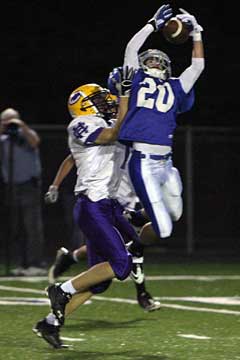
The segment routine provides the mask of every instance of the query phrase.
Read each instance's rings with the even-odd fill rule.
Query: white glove
[[[53,185],[51,185],[48,190],[48,191],[45,195],[44,197],[45,203],[49,204],[57,202],[59,193],[58,192],[58,187]]]
[[[203,29],[201,25],[199,25],[195,17],[187,12],[187,11],[181,8],[179,9],[182,13],[183,14],[179,14],[175,16],[183,22],[188,24],[192,27],[192,31],[188,34],[191,36],[193,36],[197,33],[199,33],[204,30]]]

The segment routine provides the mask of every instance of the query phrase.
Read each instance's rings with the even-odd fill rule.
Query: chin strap
[[[146,73],[154,77],[159,78],[162,80],[166,80],[167,78],[166,73],[165,75],[166,70],[162,70],[154,68],[146,68],[148,69],[144,70]]]

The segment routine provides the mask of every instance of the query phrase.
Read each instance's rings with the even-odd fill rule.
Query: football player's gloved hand
[[[118,67],[116,71],[117,71],[117,73],[115,77],[115,79],[117,78],[115,86],[118,92],[119,96],[129,96],[132,84],[132,80],[134,75],[134,69],[127,66],[123,67]]]
[[[51,185],[48,190],[48,191],[45,195],[44,197],[45,203],[50,204],[57,202],[58,198],[58,187],[53,185]]]
[[[181,20],[181,21],[186,23],[190,26],[192,27],[192,31],[188,34],[191,36],[193,36],[197,33],[199,33],[204,30],[203,29],[201,25],[199,25],[195,17],[187,12],[187,11],[181,8],[178,10],[180,10],[182,14],[180,14],[176,15],[177,18]]]
[[[160,30],[164,25],[166,21],[167,21],[172,17],[173,13],[172,9],[169,4],[164,4],[166,5],[162,5],[155,14],[148,22],[148,24],[151,24],[154,28],[154,30],[155,32]]]

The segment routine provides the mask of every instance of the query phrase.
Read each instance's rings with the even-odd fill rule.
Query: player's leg
[[[52,346],[55,348],[61,348],[66,347],[62,342],[60,338],[60,329],[63,324],[64,318],[68,316],[80,306],[90,299],[93,293],[97,293],[105,291],[108,287],[112,281],[107,281],[99,283],[99,279],[103,280],[102,279],[102,275],[106,280],[105,271],[100,264],[94,268],[95,274],[95,280],[93,280],[94,274],[91,278],[91,284],[95,284],[96,280],[98,282],[98,286],[96,287],[93,286],[93,291],[89,290],[77,293],[76,293],[74,287],[74,293],[71,294],[67,292],[71,290],[70,284],[67,282],[63,284],[66,288],[67,293],[61,288],[60,284],[56,285],[51,285],[48,289],[48,293],[51,303],[53,311],[48,314],[45,318],[37,322],[32,331],[42,338]],[[74,280],[78,281],[81,276],[81,287],[85,280],[84,278],[89,276],[89,272],[90,272],[92,268],[85,272],[81,274],[73,279]],[[113,273],[110,269],[110,276],[106,276],[111,278],[113,277]],[[75,287],[79,285],[76,283],[78,282],[74,283]],[[65,314],[61,317],[61,312]],[[89,281],[88,284],[89,287]]]
[[[42,338],[47,342],[54,348],[61,348],[68,346],[64,345],[60,337],[60,325],[56,316],[51,312],[46,316],[46,317],[36,323],[32,330],[36,335]],[[85,303],[90,299],[93,294],[89,291],[80,293],[73,295],[69,302],[66,306],[65,311],[65,317],[67,317],[81,305]]]
[[[129,173],[136,192],[142,204],[152,223],[152,227],[159,238],[165,238],[170,236],[172,231],[172,220],[164,203],[161,187],[165,180],[165,173],[167,168],[171,166],[171,160],[162,161],[145,158],[141,158],[141,153],[137,152],[134,152],[129,162]]]
[[[143,252],[144,248],[138,235],[138,233],[137,226],[133,226],[133,222],[137,223],[136,222],[136,219],[133,220],[133,212],[124,211],[123,207],[117,202],[116,201],[114,209],[115,225],[118,230],[121,234],[124,240],[124,241],[127,245],[128,251],[133,255],[131,256],[139,258],[143,257]],[[137,225],[143,224],[145,222],[138,220]]]
[[[144,260],[139,262],[137,258],[133,258],[133,267],[130,276],[135,285],[137,296],[138,304],[146,311],[154,311],[160,309],[161,305],[159,301],[156,301],[147,289],[145,276],[144,269]],[[148,222],[140,228],[139,233],[140,240],[142,244],[147,245],[152,244],[154,239],[154,242],[159,241],[159,239],[154,231],[150,222]]]
[[[115,212],[116,226],[123,236],[124,240],[128,239],[132,239],[130,243],[127,244],[127,248],[133,256],[133,262],[130,277],[134,283],[136,289],[137,295],[138,304],[146,311],[152,311],[156,310],[160,308],[160,303],[154,300],[154,299],[146,289],[146,284],[143,265],[144,263],[144,257],[143,255],[144,247],[142,244],[141,235],[139,238],[138,234],[142,230],[138,230],[148,221],[148,219],[143,209],[139,210],[134,214],[133,212],[123,215],[121,207],[116,204],[115,208]],[[136,224],[133,229],[132,223]]]
[[[50,284],[51,284],[55,283],[57,278],[63,274],[66,271],[73,265],[77,263],[81,259],[86,258],[86,252],[87,254],[86,245],[83,245],[77,249],[76,248],[73,252],[63,247],[60,248],[57,252],[57,254],[55,260],[53,264],[50,268],[48,274],[48,279]]]
[[[63,346],[60,340],[59,333],[60,326],[64,321],[64,316],[76,308],[93,293],[98,293],[106,290],[110,284],[112,278],[116,276],[121,280],[127,277],[131,269],[131,258],[128,253],[118,231],[114,228],[109,220],[113,218],[112,213],[112,204],[108,201],[100,204],[91,202],[84,199],[77,204],[75,213],[76,219],[88,238],[88,254],[89,266],[96,264],[85,272],[66,282],[61,285],[51,285],[48,289],[48,294],[50,299],[53,312],[48,315],[46,319],[41,320],[35,327],[36,331],[48,342],[54,347],[59,348]],[[74,295],[81,291],[83,291],[82,295]],[[109,262],[104,260],[109,258]],[[84,288],[88,290],[84,293]],[[53,325],[48,323],[53,321]],[[56,317],[58,324],[55,323]],[[99,261],[103,261],[100,263],[95,263]],[[82,296],[86,296],[84,300]]]
[[[152,226],[152,223],[150,222],[148,222],[141,228],[139,236],[140,236],[142,244],[143,244],[146,246],[148,246],[156,244],[159,242],[159,235],[158,237]]]
[[[111,200],[105,199],[98,202],[92,202],[86,197],[82,197],[78,199],[74,212],[75,218],[83,232],[87,238],[87,249],[93,248],[96,253],[100,254],[102,262],[91,267],[91,268],[59,286],[52,285],[48,289],[48,293],[53,311],[60,323],[64,323],[64,315],[65,307],[72,295],[78,292],[86,291],[103,282],[107,282],[116,277],[120,280],[125,279],[130,273],[132,264],[131,257],[126,248],[119,232],[113,225],[113,204]]]

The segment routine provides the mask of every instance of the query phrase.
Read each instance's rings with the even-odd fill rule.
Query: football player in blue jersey
[[[161,6],[156,13],[140,31],[135,34],[126,46],[124,61],[124,66],[134,67],[135,71],[131,86],[128,111],[119,133],[119,140],[133,147],[129,164],[129,173],[137,195],[151,220],[152,226],[157,236],[161,238],[167,238],[172,234],[173,221],[177,221],[182,216],[182,184],[179,172],[172,164],[172,147],[177,115],[190,109],[194,102],[193,87],[204,68],[204,52],[201,32],[204,30],[198,23],[195,17],[184,10],[180,8],[181,14],[176,15],[180,20],[187,23],[191,30],[190,35],[193,44],[191,65],[177,78],[171,76],[171,61],[165,53],[156,49],[150,49],[138,54],[140,48],[151,33],[161,30],[167,20],[172,17],[173,13],[169,4]],[[110,74],[108,81],[108,86],[112,94],[116,79],[116,73],[114,69]],[[149,231],[148,225],[144,230]],[[119,90],[119,84],[115,89]]]

